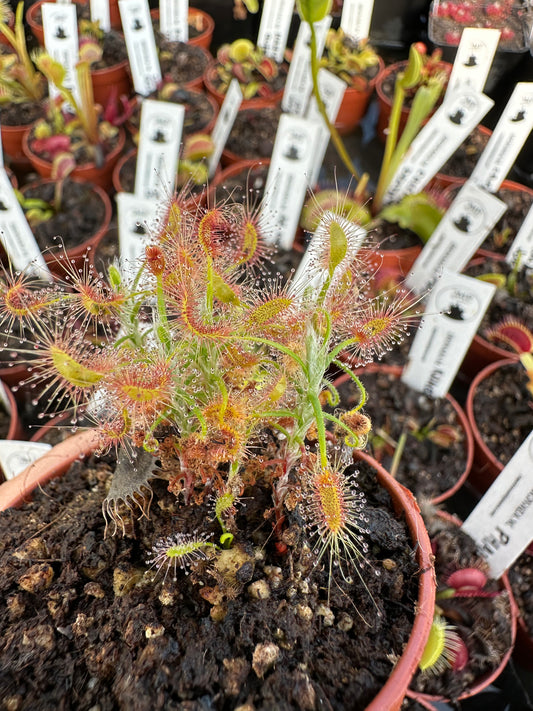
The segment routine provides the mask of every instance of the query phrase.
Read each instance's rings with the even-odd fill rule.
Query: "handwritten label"
[[[533,127],[533,81],[517,83],[509,101],[502,114],[490,138],[471,175],[470,180],[489,192],[496,192],[507,175],[524,143]]]
[[[185,109],[184,105],[146,99],[142,102],[138,153],[134,193],[140,197],[161,199],[169,196],[173,193],[178,161]]]
[[[45,47],[52,58],[61,64],[66,69],[66,75],[64,81],[64,86],[71,90],[75,99],[79,101],[79,90],[76,77],[75,67],[79,58],[79,51],[76,9],[75,4],[43,3],[42,8],[42,17]],[[51,98],[56,98],[60,91],[49,81],[49,93]]]
[[[439,108],[414,140],[397,170],[385,195],[384,203],[399,201],[404,195],[419,193],[468,136],[481,119],[495,103],[485,95],[472,92],[460,92],[453,96]]]
[[[321,126],[315,122],[296,116],[285,114],[281,116],[272,155],[260,217],[260,224],[265,233],[267,241],[278,244],[284,249],[291,249],[309,180],[313,167],[314,156],[309,147],[316,145]]]
[[[358,41],[369,38],[370,27],[374,4],[373,0],[344,0],[340,25],[342,30],[348,35]]]
[[[331,224],[335,222],[341,227],[347,237],[347,251],[345,256],[337,266],[331,278],[330,288],[335,285],[346,271],[347,265],[352,262],[367,236],[366,230],[358,225],[331,211],[326,211],[323,215],[292,279],[290,285],[290,293],[299,298],[317,296],[330,276],[329,270],[327,266],[327,256],[330,250],[330,234]]]
[[[289,31],[294,9],[294,0],[264,0],[262,13],[257,42],[258,46],[263,49],[266,55],[272,58],[277,62],[282,62],[286,46]]]
[[[283,111],[300,116],[305,114],[312,88],[312,78],[310,69],[311,59],[311,53],[309,45],[310,39],[310,30],[307,22],[301,22],[287,78],[282,103]],[[315,25],[317,41],[318,58],[322,55],[325,45],[326,35],[332,19],[329,15]]]
[[[187,42],[189,38],[188,33],[188,0],[159,0],[160,18],[160,31],[168,40],[173,41]]]
[[[94,22],[98,21],[101,29],[105,32],[109,32],[111,28],[109,0],[90,0],[90,10],[91,20]]]
[[[117,193],[116,198],[118,213],[119,246],[120,260],[123,272],[126,277],[133,278],[139,269],[141,260],[144,256],[146,246],[150,240],[152,230],[156,227],[159,214],[162,210],[162,206],[152,199],[144,199],[134,194],[126,193]]]
[[[330,121],[334,123],[341,105],[347,85],[343,80],[325,69],[321,68],[318,74],[318,81],[320,93],[326,109],[326,113]],[[317,181],[324,158],[330,139],[330,133],[319,111],[315,97],[311,96],[306,116],[308,119],[319,122],[321,126],[317,144],[313,150],[315,157],[314,166],[310,178],[310,185],[315,185]]]
[[[533,539],[531,523],[533,512],[533,431],[523,443],[463,524],[462,529],[473,538],[477,544],[478,550],[488,563],[492,576],[497,579],[508,569],[527,547]]]
[[[481,93],[484,88],[500,38],[500,30],[489,28],[467,28],[463,30],[450,77],[445,98],[445,102],[458,91],[463,91],[467,88],[474,93]]]
[[[231,82],[229,86],[214,127],[211,136],[214,146],[213,152],[208,160],[209,176],[213,176],[231,131],[243,99],[238,79],[234,78]]]
[[[444,268],[453,271],[461,271],[499,219],[507,209],[507,204],[467,181],[461,189],[417,259],[406,280],[408,287],[417,293],[422,293],[431,287]]]
[[[162,77],[154,36],[152,21],[147,0],[118,0],[119,7],[135,92],[146,96],[155,90]]]
[[[402,374],[402,381],[414,389],[423,393],[432,398],[444,397],[448,391],[481,322],[483,316],[496,290],[495,285],[463,275],[445,271],[429,295],[426,306],[426,314],[422,319],[409,354],[408,363]]]
[[[505,258],[507,263],[513,266],[519,257],[521,266],[533,267],[533,206],[529,211],[520,228]]]
[[[41,457],[52,448],[50,444],[24,441],[10,440],[2,440],[0,443],[0,466],[6,479],[11,479],[24,470],[28,466]]]
[[[16,270],[24,271],[52,281],[52,277],[22,209],[17,199],[5,170],[0,170],[0,239],[8,256],[10,261]]]

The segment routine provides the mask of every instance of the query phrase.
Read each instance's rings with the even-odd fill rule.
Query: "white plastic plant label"
[[[260,223],[268,241],[277,244],[284,249],[291,249],[293,242],[313,165],[314,156],[309,146],[315,146],[321,128],[320,124],[300,117],[285,114],[281,116],[271,159],[260,216]]]
[[[50,444],[34,442],[11,440],[0,440],[0,466],[7,480],[11,479],[21,472],[27,467],[45,454],[52,448]]]
[[[366,39],[369,37],[372,16],[374,3],[373,0],[344,0],[343,5],[340,27],[346,34],[358,41]]]
[[[90,0],[90,10],[91,20],[94,22],[98,21],[101,29],[105,32],[109,32],[111,28],[109,0]]]
[[[80,99],[75,67],[79,58],[79,47],[76,8],[74,4],[43,3],[42,8],[42,17],[45,47],[51,57],[62,65],[66,71],[64,85],[73,93],[75,100]],[[57,97],[59,92],[53,84],[49,81],[49,95],[53,98]]]
[[[498,44],[501,30],[489,28],[478,28],[466,27],[462,33],[449,81],[445,97],[445,101],[454,96],[457,91],[462,91],[466,88],[475,93],[481,93],[485,86]]]
[[[366,238],[367,234],[365,229],[341,216],[327,210],[323,215],[292,279],[290,285],[290,293],[299,298],[312,296],[317,297],[330,275],[328,267],[322,258],[323,253],[329,254],[329,234],[332,223],[337,223],[347,237],[347,250],[346,255],[336,268],[339,275],[344,273],[346,265],[352,262]],[[336,279],[334,273],[332,279]]]
[[[286,46],[289,31],[294,9],[294,0],[264,0],[257,42],[258,47],[262,48],[267,56],[273,58],[277,63],[282,62]]]
[[[146,99],[142,103],[135,185],[135,194],[141,197],[161,199],[168,198],[173,193],[178,164],[179,152],[182,134],[185,109],[183,105]]]
[[[6,384],[0,381],[0,399],[3,408],[6,413],[10,416],[12,415],[12,409],[11,402],[8,395],[8,389]]]
[[[124,275],[134,277],[140,266],[140,261],[144,255],[146,246],[150,240],[151,233],[157,223],[157,219],[161,206],[158,202],[152,199],[144,199],[134,194],[126,193],[118,193],[116,197],[118,216],[119,248],[120,260]]]
[[[162,77],[154,36],[152,21],[147,0],[118,0],[119,7],[135,92],[142,95],[146,96],[155,90]]]
[[[505,258],[506,262],[513,267],[518,258],[521,266],[533,267],[533,206],[529,211],[512,243],[510,248]]]
[[[444,268],[453,271],[461,271],[468,262],[487,235],[507,209],[507,204],[468,181],[461,189],[416,260],[406,280],[410,289],[417,293],[422,293],[432,286]]]
[[[453,95],[448,101],[441,105],[414,140],[392,179],[384,198],[385,203],[396,202],[406,195],[420,192],[467,137],[494,104],[490,98],[482,94],[462,91]]]
[[[305,114],[312,89],[312,78],[310,69],[311,59],[311,53],[309,45],[310,39],[310,29],[307,22],[302,22],[300,25],[288,74],[282,101],[282,110],[288,113],[300,116]],[[317,41],[318,58],[323,54],[327,32],[331,24],[332,19],[329,15],[315,25]]]
[[[0,169],[0,239],[12,265],[17,270],[24,271],[52,281],[52,277],[42,254],[15,194],[5,170]]]
[[[234,78],[230,83],[211,135],[214,146],[213,152],[208,160],[209,177],[213,176],[233,126],[243,99],[238,79]]]
[[[432,398],[444,397],[447,393],[474,337],[484,314],[496,290],[495,285],[460,274],[445,271],[429,295],[426,306],[426,310],[409,353],[408,362],[402,374],[402,381],[414,389]]]
[[[489,192],[496,192],[507,175],[533,127],[533,82],[521,82],[516,84],[515,88],[488,142],[471,175],[470,180]]]
[[[171,41],[187,42],[189,38],[188,33],[188,0],[160,0],[159,3],[160,16],[159,20],[160,24],[160,30],[164,37]]]
[[[347,85],[343,80],[325,69],[321,68],[318,74],[318,81],[320,93],[325,106],[327,116],[332,123],[334,123],[341,105]],[[319,134],[318,141],[313,151],[315,155],[314,167],[310,177],[310,185],[312,186],[316,184],[324,158],[330,138],[330,133],[319,111],[315,97],[311,96],[306,116],[308,119],[319,122],[322,128]]]
[[[523,443],[515,454],[465,521],[462,528],[477,543],[478,551],[487,562],[492,576],[497,579],[507,570],[524,551],[533,539],[533,529],[531,525],[533,508],[533,431]]]

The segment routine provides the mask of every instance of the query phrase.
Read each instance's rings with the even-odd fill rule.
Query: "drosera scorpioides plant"
[[[314,237],[308,278],[259,278],[260,256],[268,253],[257,212],[244,205],[224,203],[210,208],[186,209],[183,192],[172,197],[132,277],[131,265],[112,264],[104,277],[86,268],[78,272],[66,262],[64,279],[52,286],[6,270],[1,282],[1,306],[10,347],[32,362],[28,381],[48,411],[71,410],[74,423],[81,415],[94,421],[102,452],[116,447],[118,462],[103,509],[109,532],[123,531],[135,513],[148,516],[153,493],[149,481],[155,475],[168,479],[168,488],[185,508],[212,502],[212,522],[207,530],[175,530],[173,535],[155,542],[147,563],[166,575],[238,544],[237,505],[250,482],[271,489],[271,505],[262,514],[271,520],[274,539],[283,553],[282,535],[288,512],[298,508],[304,535],[334,578],[337,570],[344,579],[361,571],[367,547],[364,500],[353,473],[346,473],[352,449],[364,447],[372,424],[363,412],[366,396],[363,384],[338,358],[346,350],[359,365],[367,363],[399,342],[414,314],[404,294],[369,297],[366,290],[371,269],[360,254],[362,240],[360,227],[334,212],[325,212]],[[360,391],[360,402],[349,412],[325,412],[324,405],[338,405],[338,395],[327,375],[332,365],[350,374]],[[33,334],[34,345],[25,350],[11,327],[15,317]],[[326,423],[335,434],[326,436]],[[213,521],[220,527],[213,537]]]

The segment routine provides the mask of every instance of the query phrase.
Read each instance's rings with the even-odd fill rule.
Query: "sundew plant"
[[[186,210],[183,195],[173,197],[132,276],[131,265],[111,265],[105,277],[86,268],[78,272],[67,261],[63,281],[45,288],[25,275],[5,273],[1,288],[2,310],[12,349],[20,343],[12,322],[18,320],[33,335],[34,344],[26,352],[32,371],[26,383],[50,410],[70,409],[94,420],[101,450],[117,448],[119,461],[103,511],[112,528],[124,528],[123,516],[137,508],[148,515],[150,479],[156,457],[171,490],[185,507],[210,501],[222,532],[216,546],[230,546],[239,533],[230,513],[252,478],[272,490],[271,516],[275,536],[282,531],[289,492],[292,506],[299,505],[309,534],[314,536],[319,560],[324,555],[345,574],[365,554],[364,505],[352,476],[345,473],[347,449],[364,447],[371,424],[362,411],[366,396],[362,383],[338,358],[345,351],[360,365],[382,354],[400,340],[412,316],[406,295],[371,297],[366,292],[371,269],[364,254],[360,227],[333,212],[325,212],[316,231],[304,273],[286,281],[264,274],[264,264],[271,266],[271,256],[261,231],[257,212],[239,204],[221,204],[209,209]],[[194,531],[181,531],[155,546],[155,563],[173,565],[194,560],[209,543]],[[332,365],[349,373],[359,387],[360,401],[348,413],[335,409],[340,399],[328,375]],[[276,456],[263,459],[257,456],[266,433],[276,444]]]

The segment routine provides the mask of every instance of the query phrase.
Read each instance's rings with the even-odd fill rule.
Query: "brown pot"
[[[119,98],[123,96],[129,97],[132,92],[132,83],[129,71],[129,61],[126,59],[110,67],[95,70],[91,70],[91,79],[94,97],[94,101],[105,108],[112,96]]]
[[[363,260],[370,250],[375,257],[376,253],[379,255],[380,270],[384,270],[404,277],[409,273],[414,263],[422,251],[422,246],[413,246],[400,249],[382,249],[378,248],[369,250],[365,249],[360,250]]]
[[[383,87],[384,82],[394,75],[401,71],[404,71],[407,65],[407,60],[394,63],[386,67],[378,76],[378,80],[375,87],[377,91],[379,111],[377,127],[377,134],[379,139],[384,143],[386,139],[386,131],[388,127],[391,109],[392,109],[392,97],[390,97],[384,92]],[[400,135],[405,127],[410,112],[410,108],[402,107],[398,135]],[[438,66],[451,72],[452,65],[446,62],[440,62]],[[424,123],[427,123],[429,116]]]
[[[114,149],[105,156],[104,167],[98,168],[93,162],[80,165],[75,168],[71,174],[71,177],[90,182],[101,187],[105,190],[110,190],[112,187],[112,174],[114,167],[120,156],[123,150],[125,142],[125,132],[123,128],[119,126],[118,142]],[[52,166],[52,162],[40,157],[31,149],[29,138],[31,131],[23,137],[23,149],[24,153],[40,176],[44,178],[51,178]]]
[[[31,123],[18,126],[11,126],[3,124],[1,128],[1,136],[4,153],[12,159],[16,161],[24,158],[23,147],[22,149],[24,135],[30,130],[33,124]]]
[[[37,15],[40,10],[44,2],[47,2],[51,0],[36,0],[38,1],[30,5],[26,11],[25,16],[26,22],[30,28],[32,33],[41,47],[44,47],[44,32],[42,23],[36,20]],[[89,0],[72,0],[77,4],[82,5],[87,5]]]
[[[377,73],[367,84],[365,88],[360,88],[353,85],[348,85],[346,89],[334,124],[340,135],[346,135],[350,133],[355,129],[366,112],[370,98],[379,79],[380,74],[384,71],[384,60],[379,56],[379,68]]]
[[[436,505],[446,500],[456,493],[462,486],[466,480],[470,472],[474,457],[474,441],[468,418],[465,413],[455,399],[450,394],[446,394],[446,399],[453,409],[456,415],[464,436],[465,462],[465,468],[453,486],[432,499],[431,504]],[[376,373],[380,372],[393,375],[400,378],[403,368],[399,366],[376,363],[372,363],[366,366],[354,369],[355,374],[364,378],[364,374]],[[343,384],[350,381],[350,375],[345,373],[337,378],[333,384],[336,389]],[[350,362],[349,358],[344,358],[341,354],[341,359],[349,365]]]
[[[215,25],[213,18],[207,13],[197,8],[188,7],[188,24],[193,26],[200,32],[197,36],[189,39],[187,43],[209,50],[211,43]],[[159,21],[160,12],[157,8],[151,10],[150,14],[153,20]]]

